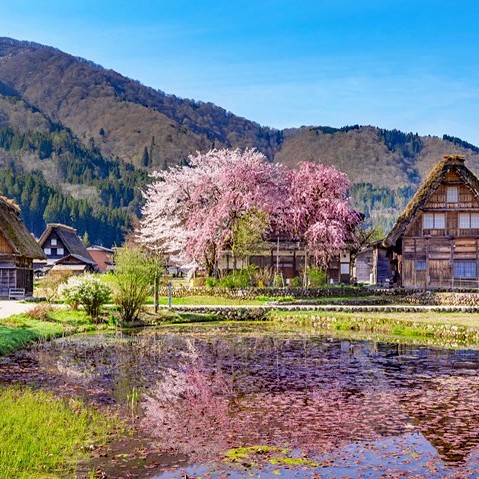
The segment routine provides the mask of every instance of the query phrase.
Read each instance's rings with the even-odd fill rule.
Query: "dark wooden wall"
[[[358,282],[363,283],[370,283],[372,279],[373,265],[373,254],[374,254],[372,249],[368,249],[357,254],[355,259],[356,271],[356,278]]]
[[[437,288],[478,287],[477,274],[475,278],[454,278],[454,263],[460,261],[475,262],[479,274],[478,250],[479,228],[459,228],[459,214],[464,213],[479,213],[479,201],[469,187],[464,184],[456,173],[450,171],[436,191],[422,208],[419,214],[406,231],[403,238],[400,265],[403,286],[414,288]],[[428,213],[437,213],[444,214],[445,222],[444,228],[435,228],[427,229],[423,227],[423,216]],[[446,190],[448,186],[454,186],[458,188],[458,203],[447,204]]]

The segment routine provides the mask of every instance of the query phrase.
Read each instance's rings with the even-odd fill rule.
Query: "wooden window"
[[[416,260],[416,270],[419,271],[425,271],[426,269],[426,260],[424,259],[420,259]]]
[[[472,260],[455,260],[454,263],[454,278],[459,279],[468,279],[477,277],[477,265],[476,261]]]
[[[423,216],[423,229],[445,229],[445,213],[425,213]]]
[[[479,229],[479,213],[460,213],[459,216],[459,228],[462,229]]]
[[[60,256],[64,255],[64,249],[62,248],[58,248],[57,251],[57,255],[61,255]]]
[[[458,188],[456,187],[447,187],[447,203],[457,203],[458,201]]]
[[[51,255],[51,249],[49,248],[44,248],[44,251],[45,255]]]
[[[51,246],[56,246],[57,244],[57,239],[52,238],[51,241]]]

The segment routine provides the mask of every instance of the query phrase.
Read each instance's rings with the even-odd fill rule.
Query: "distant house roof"
[[[20,208],[12,201],[0,195],[0,232],[3,235],[15,254],[28,258],[35,259],[44,259],[45,255],[33,237],[28,231],[20,218]]]
[[[66,271],[79,272],[83,272],[87,269],[87,265],[83,264],[65,264],[67,265],[61,264],[56,264],[52,267],[52,271]]]
[[[63,243],[67,253],[71,255],[81,257],[83,262],[94,265],[95,262],[90,255],[87,249],[78,236],[76,231],[74,228],[61,224],[48,224],[46,229],[41,236],[38,242],[41,248],[42,247],[51,234],[55,232]]]
[[[112,253],[114,252],[112,249],[101,246],[95,245],[93,245],[87,248],[88,251],[103,251],[107,253]]]
[[[83,264],[87,265],[96,266],[96,263],[91,257],[87,258],[81,255],[73,254],[69,254],[55,261],[55,265],[63,264],[67,264],[73,260],[74,262],[76,261]]]
[[[467,186],[469,186],[475,196],[479,199],[479,180],[464,164],[465,158],[458,155],[445,155],[443,160],[434,167],[425,181],[421,185],[404,210],[398,218],[396,223],[384,240],[383,244],[386,246],[393,246],[399,238],[405,232],[407,228],[415,219],[420,210],[439,186],[447,173],[453,171],[458,174]]]

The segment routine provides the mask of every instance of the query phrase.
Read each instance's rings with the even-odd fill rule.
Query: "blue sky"
[[[280,128],[307,125],[328,125],[337,127],[354,124],[365,124],[435,135],[450,134],[479,145],[479,1],[344,0],[232,0],[228,1],[196,0],[94,0],[0,0],[0,35],[47,44],[88,59],[156,88],[178,96],[213,102],[237,114],[265,125]]]

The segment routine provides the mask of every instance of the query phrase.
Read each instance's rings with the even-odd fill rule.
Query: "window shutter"
[[[436,213],[434,216],[434,228],[437,229],[445,229],[445,214],[443,213]]]
[[[447,203],[457,203],[458,201],[458,188],[456,187],[448,187],[447,190]]]
[[[423,217],[423,228],[426,229],[433,229],[434,227],[434,215],[430,213],[425,213]]]
[[[470,228],[470,217],[469,213],[460,213],[459,216],[459,228],[462,229],[466,229]]]

